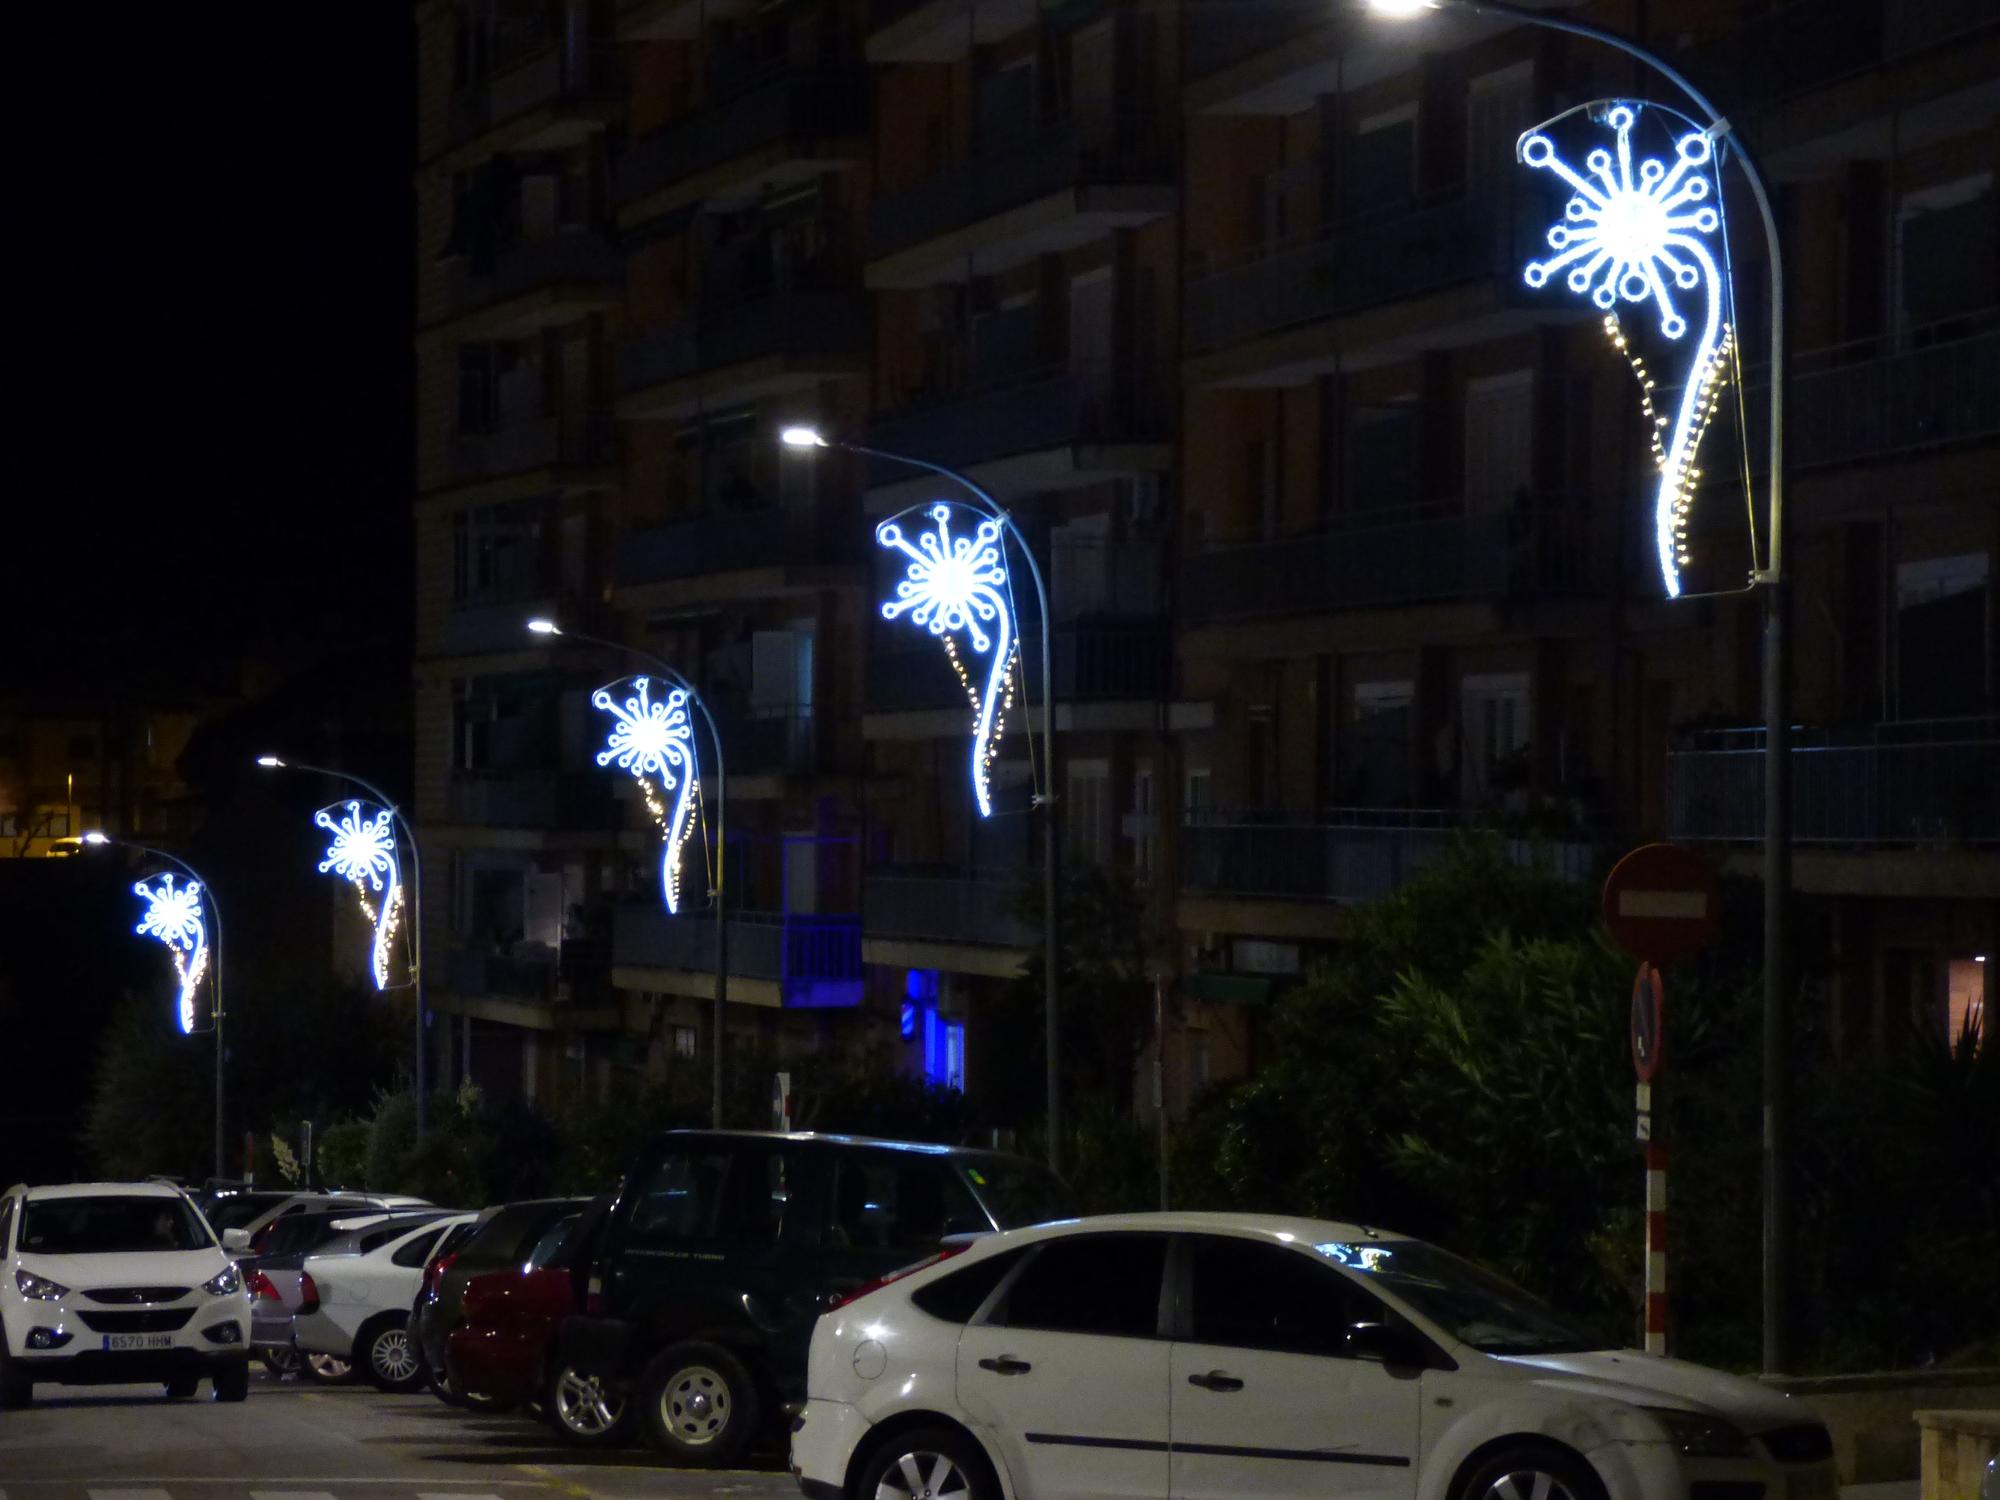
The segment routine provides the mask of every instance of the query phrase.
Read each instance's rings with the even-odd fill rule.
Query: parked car
[[[780,1403],[801,1397],[812,1325],[828,1294],[854,1288],[937,1249],[942,1242],[1066,1216],[1070,1197],[1060,1180],[1040,1165],[1001,1153],[809,1133],[675,1131],[653,1141],[625,1179],[590,1274],[591,1312],[564,1321],[561,1361],[612,1395],[633,1399],[638,1427],[654,1445],[686,1464],[723,1464],[738,1455]]]
[[[427,1377],[408,1330],[410,1307],[432,1249],[447,1230],[476,1217],[466,1212],[414,1225],[392,1220],[348,1237],[306,1257],[301,1272],[302,1302],[294,1318],[294,1338],[301,1353],[329,1355],[346,1360],[384,1391],[411,1391],[421,1388]]]
[[[445,1360],[446,1338],[460,1320],[460,1306],[467,1284],[478,1275],[505,1269],[517,1272],[534,1262],[538,1246],[561,1224],[542,1260],[561,1244],[586,1200],[579,1198],[538,1199],[488,1208],[471,1224],[454,1231],[458,1242],[440,1245],[419,1287],[410,1324],[435,1391],[449,1402],[468,1394],[452,1388]]]
[[[234,1251],[260,1255],[267,1248],[269,1230],[278,1220],[301,1213],[315,1211],[342,1211],[352,1213],[395,1208],[435,1208],[425,1199],[406,1195],[344,1192],[331,1193],[311,1192],[291,1194],[278,1204],[266,1209],[243,1224],[226,1229],[218,1229],[223,1245]]]
[[[791,1467],[810,1500],[896,1500],[951,1495],[959,1500],[1277,1496],[1351,1489],[1368,1495],[1486,1500],[1657,1500],[1661,1496],[1762,1495],[1833,1500],[1837,1493],[1829,1432],[1796,1402],[1751,1381],[1680,1361],[1603,1347],[1511,1284],[1430,1244],[1355,1225],[1298,1218],[1210,1214],[1142,1214],[1050,1225],[998,1236],[867,1289],[827,1313],[812,1338],[807,1399],[794,1423]]]
[[[241,1401],[247,1396],[250,1307],[241,1276],[184,1190],[152,1183],[94,1183],[10,1189],[0,1200],[0,1406],[25,1406],[39,1383],[78,1384],[161,1382],[172,1399],[193,1396],[202,1377],[210,1379],[218,1401]]]
[[[453,1386],[498,1404],[540,1401],[543,1413],[562,1438],[582,1447],[619,1441],[624,1431],[624,1402],[588,1377],[580,1376],[558,1358],[558,1334],[564,1318],[583,1310],[589,1263],[614,1199],[604,1196],[549,1230],[521,1266],[475,1276],[465,1288],[460,1321],[447,1338],[446,1361]]]
[[[203,1193],[194,1200],[219,1238],[228,1229],[245,1227],[264,1216],[268,1211],[280,1208],[296,1196],[292,1191],[242,1189]]]
[[[338,1384],[353,1378],[352,1366],[344,1359],[324,1353],[302,1354],[294,1340],[294,1318],[305,1299],[302,1274],[305,1257],[354,1233],[394,1221],[414,1225],[445,1216],[446,1210],[428,1208],[380,1210],[307,1210],[275,1220],[262,1235],[264,1253],[239,1257],[238,1264],[247,1278],[252,1298],[252,1338],[254,1352],[270,1372],[281,1375],[299,1372],[318,1382]]]

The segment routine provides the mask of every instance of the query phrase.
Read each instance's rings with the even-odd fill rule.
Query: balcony
[[[1587,514],[1551,505],[1524,512],[1466,515],[1455,502],[1400,511],[1354,514],[1335,528],[1305,536],[1217,547],[1191,554],[1184,563],[1181,605],[1190,624],[1451,600],[1575,596],[1589,592],[1597,575],[1588,546]]]
[[[873,0],[869,8],[869,36],[866,49],[868,62],[949,62],[965,56],[975,46],[990,46],[1033,25],[1037,18],[1036,0]]]
[[[728,508],[719,506],[706,515],[627,533],[618,543],[613,573],[620,589],[632,589],[661,584],[681,585],[681,592],[698,591],[697,580],[712,590],[735,591],[745,580],[731,575],[758,574],[757,587],[770,588],[770,571],[822,564],[835,565],[853,555],[852,537],[822,547],[821,528],[813,515],[800,509],[775,505]]]
[[[2000,719],[1991,715],[1966,719],[1892,722],[1851,728],[1795,729],[1791,757],[1793,836],[1795,843],[1822,846],[2000,849]],[[1764,732],[1760,729],[1712,730],[1689,736],[1667,755],[1668,835],[1682,841],[1761,844],[1765,773]]]
[[[444,975],[447,991],[458,1000],[488,1000],[514,1006],[561,1006],[571,1010],[571,1022],[616,1024],[616,1012],[583,1014],[582,1007],[608,1007],[609,998],[605,950],[601,942],[565,941],[559,952],[527,944],[516,955],[458,949],[446,953]],[[520,1022],[531,1019],[512,1009],[504,1009],[494,1018]]]
[[[557,416],[509,420],[487,432],[459,432],[454,435],[446,452],[445,485],[460,486],[543,471],[583,474],[610,469],[616,459],[612,427],[604,422],[565,423]]]
[[[1516,249],[1532,243],[1525,207],[1518,215],[1504,199],[1491,203],[1456,191],[1419,207],[1330,225],[1307,238],[1268,246],[1192,278],[1185,294],[1185,337],[1190,353],[1205,354],[1470,283],[1492,283],[1495,291],[1455,316],[1468,324],[1464,337],[1491,337],[1511,330],[1494,324],[1496,314],[1518,305],[1544,316],[1573,311],[1552,302],[1542,308],[1515,292]],[[1288,344],[1278,341],[1259,358],[1236,362],[1203,377],[1203,383],[1250,385],[1299,383],[1355,353],[1351,339],[1330,340],[1321,328]],[[1413,354],[1426,337],[1436,343],[1436,328],[1382,335],[1408,341]]]
[[[867,445],[964,470],[981,482],[1015,491],[1076,487],[1104,478],[1167,467],[1173,408],[1164,374],[1150,365],[1121,361],[1029,371],[983,389],[940,397],[934,405],[913,407],[875,420],[868,430]],[[877,502],[890,506],[922,498],[935,489],[935,481],[912,477],[909,467],[880,460],[870,463],[867,480]]]
[[[612,193],[622,218],[630,223],[688,202],[736,194],[749,196],[840,168],[865,156],[869,111],[869,82],[865,68],[837,65],[785,70],[745,80],[691,115],[637,140],[616,166]],[[712,89],[729,90],[729,84],[711,84]]]
[[[860,1003],[862,988],[861,921],[856,915],[733,913],[729,920],[729,975],[754,982],[732,998],[790,1007],[852,1006]],[[647,988],[647,971],[710,976],[715,970],[716,923],[712,912],[671,915],[654,904],[620,906],[614,919],[613,966],[628,973],[619,981],[624,988]]]
[[[524,637],[524,622],[531,617],[559,613],[550,593],[528,592],[515,597],[493,597],[453,604],[438,640],[438,653],[449,656],[520,652],[535,643]]]
[[[1086,703],[1161,701],[1171,689],[1171,634],[1163,621],[1137,621],[1056,623],[1051,656],[1056,701],[1063,709]],[[941,645],[918,629],[875,621],[873,643],[867,666],[866,711],[873,714],[969,709],[968,696]],[[1041,701],[1040,627],[1025,622],[1021,659],[1026,693],[1016,697],[1021,709],[1038,712]]]
[[[448,819],[454,825],[491,829],[615,833],[626,826],[627,816],[614,791],[619,779],[608,773],[542,770],[456,775],[448,785]]]
[[[833,291],[784,291],[738,304],[706,306],[693,317],[629,341],[620,349],[618,362],[619,416],[625,419],[678,419],[714,403],[744,404],[787,392],[808,389],[829,378],[863,374],[870,341],[870,309],[863,293]]]
[[[558,42],[507,66],[482,83],[455,93],[450,101],[448,145],[457,150],[478,141],[490,152],[558,151],[579,144],[614,118],[619,107],[620,76],[616,51],[609,47]]]
[[[2000,436],[2000,328],[1989,327],[1980,333],[1870,358],[1871,344],[1796,356],[1787,392],[1786,463],[1793,471],[1887,458]],[[1752,385],[1745,394],[1751,459],[1761,470],[1768,458],[1768,379]]]
[[[728,767],[732,777],[776,777],[810,774],[817,766],[817,721],[809,710],[784,709],[766,712],[718,714],[720,732],[728,749]]]
[[[703,21],[735,20],[751,14],[755,8],[755,0],[621,0],[616,26],[621,42],[674,40],[690,41],[700,37]]]
[[[1182,825],[1180,841],[1181,888],[1188,893],[1243,898],[1297,900],[1351,904],[1386,897],[1440,856],[1465,827],[1463,815],[1453,810],[1335,809],[1318,821],[1287,821],[1273,814],[1222,814]],[[1509,838],[1503,843],[1509,858],[1522,865],[1543,864],[1573,882],[1590,879],[1602,855],[1597,841],[1546,842]]]
[[[867,939],[930,944],[963,944],[1012,950],[1028,949],[1038,940],[1036,922],[1019,914],[1022,893],[1036,877],[1026,870],[951,871],[880,869],[865,878],[864,921]]]
[[[586,228],[570,227],[540,239],[519,242],[496,253],[486,265],[462,257],[450,266],[445,301],[448,322],[478,317],[477,326],[464,332],[487,337],[519,337],[576,320],[592,312],[614,308],[622,302],[624,269],[619,251],[606,237]]]
[[[1074,119],[995,145],[912,187],[878,197],[870,209],[868,286],[872,289],[920,287],[994,273],[1096,240],[1115,230],[1149,223],[1170,213],[1177,199],[1175,153],[1165,129],[1153,117],[1116,115]]]

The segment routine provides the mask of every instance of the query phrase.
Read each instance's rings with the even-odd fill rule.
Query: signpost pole
[[[1655,1138],[1646,1144],[1646,1212],[1647,1238],[1645,1272],[1645,1320],[1644,1347],[1647,1353],[1664,1356],[1667,1352],[1667,1261],[1666,1238],[1667,1176],[1668,1153],[1665,1143]]]

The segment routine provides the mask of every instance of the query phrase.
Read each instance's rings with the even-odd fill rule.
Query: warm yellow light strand
[[[1644,357],[1633,350],[1615,314],[1607,314],[1602,324],[1613,347],[1626,359],[1640,385],[1642,414],[1647,424],[1655,470],[1671,480],[1674,488],[1674,535],[1678,566],[1689,565],[1688,528],[1692,502],[1703,472],[1692,463],[1708,428],[1719,409],[1733,350],[1733,328],[1725,323],[1713,357],[1704,368],[1691,376],[1698,381],[1696,400],[1698,419],[1683,450],[1677,474],[1668,475],[1667,455],[1661,434],[1669,425],[1669,419],[1659,414],[1653,400],[1654,380],[1647,371]]]

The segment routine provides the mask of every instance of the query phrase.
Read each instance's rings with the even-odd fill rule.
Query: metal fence
[[[463,314],[549,285],[574,284],[609,287],[622,284],[624,268],[620,252],[604,234],[578,226],[569,226],[541,239],[522,242],[499,252],[489,269],[474,270],[469,262],[454,264],[449,280],[449,302],[454,314]]]
[[[615,99],[620,79],[616,49],[607,46],[577,45],[558,42],[517,62],[479,83],[452,96],[448,128],[454,144],[462,143],[511,118],[550,104]]]
[[[614,176],[614,200],[623,205],[711,168],[766,147],[798,138],[831,139],[864,134],[868,117],[868,74],[864,67],[838,65],[770,72],[731,84],[734,94],[639,139],[618,163]]]
[[[1793,839],[1804,844],[2000,847],[2000,717],[1984,716],[1953,720],[1905,721],[1841,729],[1797,728],[1791,755]],[[1763,836],[1765,737],[1762,729],[1711,730],[1689,737],[1667,755],[1668,832],[1672,838],[1699,841],[1757,843]]]
[[[781,355],[861,353],[868,345],[869,311],[864,295],[852,292],[782,291],[725,306],[709,304],[688,319],[628,341],[618,352],[618,390],[628,393],[753,359]]]
[[[852,914],[794,914],[742,912],[729,917],[729,974],[779,983],[787,1005],[858,1003],[861,977],[861,918]],[[675,915],[649,904],[619,906],[613,924],[613,963],[619,966],[663,969],[696,973],[715,970],[715,921],[712,912]]]
[[[992,386],[942,396],[936,403],[878,418],[870,425],[868,443],[887,450],[962,467],[1009,455],[1082,443],[1165,441],[1173,415],[1164,372],[1146,360],[1116,360],[1044,368],[1020,373]],[[910,477],[908,467],[875,460],[869,469],[869,483],[880,486]]]

